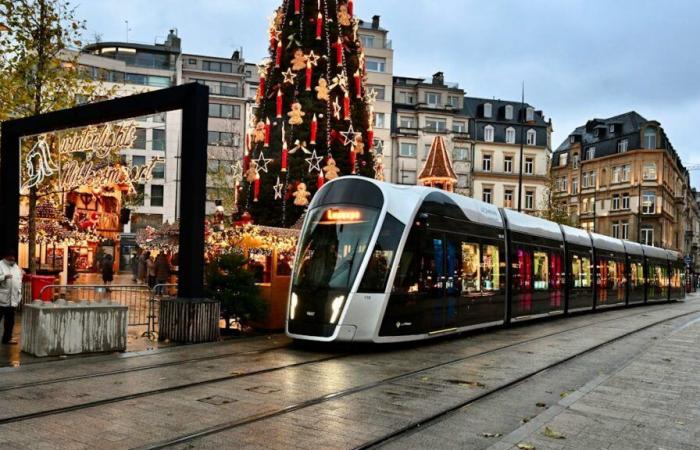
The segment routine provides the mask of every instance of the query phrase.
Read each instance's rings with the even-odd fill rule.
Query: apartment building
[[[363,45],[365,57],[365,64],[367,72],[366,85],[368,92],[375,91],[376,99],[373,105],[374,113],[373,122],[375,151],[384,155],[384,178],[389,181],[393,169],[392,164],[391,127],[393,88],[393,51],[391,42],[388,38],[388,31],[380,26],[380,16],[374,15],[370,23],[360,20],[358,32],[359,38]]]
[[[435,137],[440,136],[445,142],[457,180],[454,191],[464,195],[471,195],[472,142],[469,130],[470,117],[464,114],[464,92],[456,83],[445,83],[443,72],[437,72],[429,82],[421,78],[393,77],[392,147],[393,165],[389,180],[396,183],[413,185],[418,184],[417,174],[426,161]]]
[[[208,150],[207,200],[206,211],[208,215],[214,213],[216,206],[221,205],[229,214],[236,206],[236,181],[240,179],[243,153],[246,111],[247,106],[246,77],[252,78],[252,72],[241,56],[241,51],[237,50],[228,58],[191,54],[182,54],[182,83],[198,82],[208,86],[210,91],[208,131]]]
[[[552,128],[551,120],[546,120],[543,112],[524,102],[465,97],[463,113],[471,118],[470,135],[473,139],[473,163],[472,197],[504,208],[519,209],[528,213],[535,213],[542,209],[547,190],[549,156],[551,152],[550,139]]]
[[[591,119],[586,124],[576,128],[558,148],[552,158],[552,174],[556,179],[556,199],[568,207],[573,221],[582,228],[615,237],[637,241],[649,245],[684,251],[686,246],[686,231],[693,232],[692,220],[687,219],[688,214],[695,209],[689,187],[689,175],[659,122],[646,119],[635,111],[604,119]],[[692,247],[692,235],[689,242]]]

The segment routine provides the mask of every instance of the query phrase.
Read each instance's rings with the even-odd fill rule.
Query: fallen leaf
[[[521,443],[517,444],[517,447],[522,450],[534,450],[537,448],[533,445],[528,443]]]
[[[536,416],[529,416],[521,419],[521,423],[525,424],[526,423],[527,423],[535,417]]]
[[[671,362],[672,360],[669,358],[663,358],[663,361],[667,362]]]
[[[568,391],[564,391],[560,393],[560,397],[563,398],[569,395],[569,392]]]
[[[564,435],[560,433],[555,431],[549,427],[545,427],[544,430],[544,435],[547,437],[554,439],[567,439]]]
[[[468,386],[474,388],[485,388],[486,386],[482,383],[476,381],[466,380],[450,379],[452,380],[444,380],[452,384]]]
[[[420,381],[426,382],[430,380],[430,377],[426,376],[424,376],[420,378]]]
[[[543,408],[547,406],[545,403],[541,402],[537,402],[536,405],[538,407]]]
[[[482,436],[486,438],[489,438],[500,437],[503,435],[500,433],[482,433]]]

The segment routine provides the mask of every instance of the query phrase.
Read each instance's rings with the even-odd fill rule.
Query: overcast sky
[[[552,118],[554,129],[554,149],[577,126],[594,117],[603,118],[632,110],[661,123],[686,165],[700,164],[700,142],[696,136],[700,128],[700,2],[693,0],[615,0],[355,0],[355,12],[366,20],[378,14],[393,43],[395,75],[428,77],[436,71],[443,71],[447,81],[458,82],[468,95],[518,100],[522,80],[526,86],[526,100]],[[147,43],[162,42],[169,28],[177,28],[185,52],[229,56],[235,48],[242,48],[245,59],[256,62],[266,55],[268,17],[282,0],[82,0],[78,7],[77,15],[87,21],[87,41],[99,34],[103,40],[125,40],[128,19],[130,41]],[[694,185],[700,187],[699,171],[693,173]]]

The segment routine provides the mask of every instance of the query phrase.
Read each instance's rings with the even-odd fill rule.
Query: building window
[[[509,208],[513,208],[513,189],[505,189],[504,192],[504,207]]]
[[[624,193],[621,198],[622,200],[622,209],[629,210],[630,208],[630,197],[628,193]]]
[[[488,125],[484,127],[484,141],[489,142],[493,142],[494,140],[494,130],[493,126],[489,125]]]
[[[510,127],[506,129],[506,135],[505,139],[506,143],[510,144],[514,144],[515,142],[515,129],[511,127]]]
[[[484,109],[484,117],[487,118],[491,118],[492,116],[492,104],[490,103],[485,103],[483,107]]]
[[[488,154],[486,154],[482,156],[482,171],[487,172],[491,172],[492,155]]]
[[[567,166],[568,162],[568,154],[566,153],[561,153],[559,159],[559,166],[562,167],[563,167]]]
[[[524,168],[524,173],[530,175],[534,174],[534,158],[530,157],[526,157],[525,159]]]
[[[654,238],[654,231],[652,226],[646,225],[642,225],[641,230],[641,238],[642,244],[653,246]]]
[[[434,132],[445,132],[446,130],[447,123],[445,119],[426,118],[426,130]]]
[[[484,188],[483,191],[482,196],[482,200],[487,203],[492,203],[492,189],[490,188]]]
[[[241,109],[240,105],[232,105],[212,103],[209,106],[209,117],[219,118],[234,119],[241,119]]]
[[[577,194],[578,192],[578,178],[576,177],[572,177],[572,183],[571,181],[572,190],[572,194]]]
[[[609,127],[609,132],[610,134],[614,134],[615,132],[615,126],[614,124],[610,124]]]
[[[512,173],[513,171],[513,156],[504,156],[504,165],[503,169],[505,173]]]
[[[529,210],[533,210],[534,208],[534,191],[530,190],[529,190],[525,192],[525,209]]]
[[[620,238],[620,226],[619,222],[613,222],[612,225],[612,237],[616,238]]]
[[[645,163],[643,167],[643,179],[646,180],[657,180],[656,163],[651,162],[653,163]]]
[[[132,148],[135,149],[146,149],[146,129],[144,128],[137,128],[135,132],[136,136],[135,140],[133,141]]]
[[[163,206],[164,190],[164,185],[151,185],[150,194],[150,206]]]
[[[527,145],[532,146],[538,145],[537,144],[536,134],[535,130],[531,129],[527,131]]]
[[[526,121],[529,122],[534,121],[534,108],[530,107],[527,107],[526,110]]]
[[[452,127],[452,131],[456,133],[466,133],[466,126],[465,122],[462,122],[454,121]]]
[[[620,223],[621,235],[621,239],[629,239],[629,224],[627,221],[623,221]]]
[[[465,161],[469,159],[469,152],[468,148],[454,148],[453,151],[453,160],[460,161]]]
[[[618,147],[618,153],[623,153],[627,152],[628,148],[628,141],[627,139],[623,139],[619,141],[618,144],[617,149]]]
[[[578,153],[574,153],[573,156],[573,168],[578,168],[580,164],[580,158]]]
[[[587,160],[591,160],[595,158],[595,147],[588,147],[586,151],[586,158]]]
[[[612,182],[615,183],[627,182],[630,178],[631,167],[628,163],[627,165],[613,167],[612,176]]]
[[[439,106],[441,103],[441,93],[427,92],[425,94],[425,98],[426,102],[429,106],[434,106],[432,107]]]
[[[165,129],[152,129],[152,151],[165,151],[166,146]]]
[[[370,35],[360,35],[361,43],[362,41],[362,46],[366,48],[374,48],[375,37]]]
[[[233,133],[213,131],[208,131],[208,145],[213,146],[229,146],[229,147],[234,145],[234,137]]]
[[[399,92],[399,103],[412,105],[416,103],[416,98],[415,94],[411,92],[410,92],[403,91]]]
[[[154,179],[164,179],[165,177],[165,164],[160,162],[155,164],[153,170],[152,174]]]
[[[242,96],[238,83],[232,83],[222,82],[211,80],[193,79],[192,81],[209,86],[211,95],[217,95],[234,97],[238,97]]]
[[[374,127],[377,128],[385,128],[385,113],[375,113],[374,116]]]
[[[576,137],[573,135],[572,134],[569,138],[569,140],[570,144],[574,144],[576,141]]]
[[[643,143],[645,149],[657,149],[657,132],[655,128],[651,127],[647,127],[644,131],[644,138]]]
[[[457,96],[453,96],[451,95],[447,97],[448,105],[453,107],[454,108],[459,108],[459,102],[460,98]]]
[[[416,128],[416,124],[415,119],[414,117],[402,116],[400,118],[400,125],[398,125],[402,128],[412,128],[410,129]]]
[[[374,72],[381,72],[379,73],[385,72],[386,62],[386,58],[368,57],[365,60],[365,66],[367,71]]]
[[[411,142],[402,142],[400,147],[399,148],[399,156],[405,156],[411,158],[415,158],[416,156],[416,152],[418,149],[418,145],[410,143]]]
[[[616,194],[612,196],[612,200],[611,209],[614,210],[619,210],[620,208],[620,196],[617,194]]]
[[[132,166],[141,166],[145,165],[146,156],[134,155],[132,157]]]
[[[656,211],[656,204],[655,200],[656,200],[655,192],[651,191],[643,192],[642,205],[642,214],[654,214]]]
[[[144,203],[145,193],[145,185],[141,184],[137,184],[136,187],[136,197],[137,205],[135,206],[144,206],[145,202]]]
[[[462,188],[467,188],[469,185],[469,179],[468,175],[458,175],[458,180],[457,187]]]
[[[232,73],[233,70],[232,63],[218,62],[214,61],[210,61],[204,60],[202,63],[202,68],[204,71],[208,71],[226,73]]]
[[[191,65],[195,65],[197,64],[197,60],[193,58],[189,58],[188,60],[188,64]]]
[[[381,85],[368,85],[368,90],[373,90],[377,93],[376,98],[378,100],[385,100],[386,96],[386,91],[385,86]]]
[[[429,155],[431,147],[431,144],[424,144],[424,152],[422,156],[423,161],[424,160],[427,159],[428,155]]]
[[[512,120],[513,118],[513,106],[511,105],[506,105],[505,108],[505,119],[508,120]]]

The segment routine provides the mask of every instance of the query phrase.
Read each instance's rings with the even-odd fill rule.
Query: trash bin
[[[40,275],[27,275],[31,284],[31,290],[33,299],[39,299],[46,302],[49,302],[53,300],[53,293],[51,289],[46,289],[42,294],[42,289],[43,287],[55,284],[56,279],[54,276]]]

